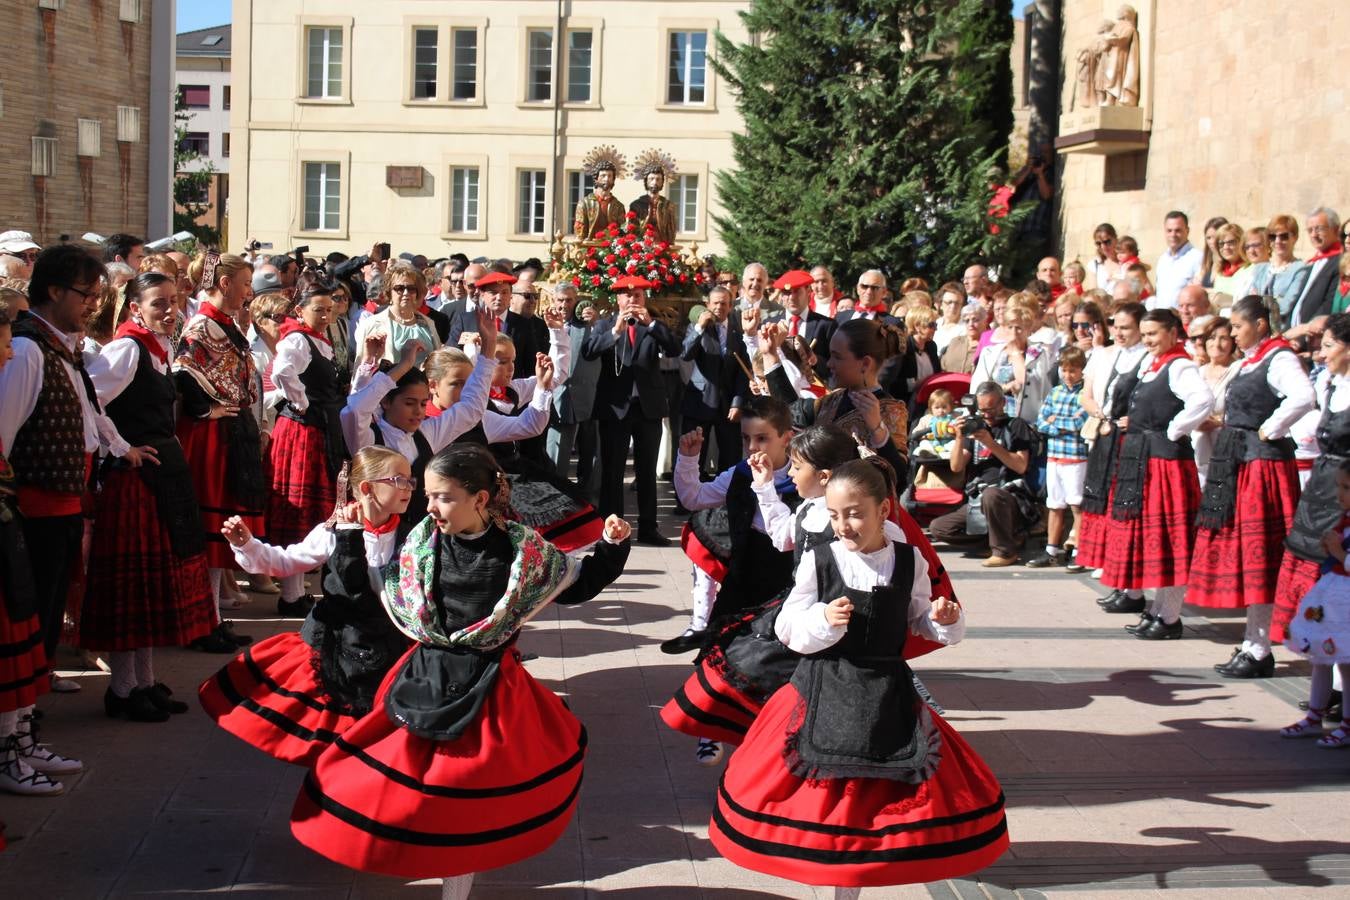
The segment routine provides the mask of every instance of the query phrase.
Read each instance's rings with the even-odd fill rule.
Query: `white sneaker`
[[[73,693],[81,691],[82,687],[78,681],[71,679],[59,676],[54,673],[50,676],[50,687],[53,692],[58,693]]]
[[[84,767],[79,760],[64,757],[54,752],[46,745],[39,742],[37,738],[37,726],[31,715],[23,718],[14,736],[18,759],[37,772],[55,775],[66,775],[80,773]]]
[[[724,755],[724,748],[720,742],[700,738],[696,750],[696,761],[702,766],[714,766],[720,763]]]
[[[3,751],[0,751],[0,790],[19,795],[40,796],[51,796],[59,794],[63,791],[63,786],[44,773],[36,771],[19,756],[17,750],[17,736],[12,735],[5,741]]]

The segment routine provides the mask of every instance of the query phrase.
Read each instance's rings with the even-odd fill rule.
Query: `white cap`
[[[33,241],[31,233],[23,231],[13,230],[0,233],[0,252],[7,253],[19,253],[31,250],[41,250],[40,246]]]

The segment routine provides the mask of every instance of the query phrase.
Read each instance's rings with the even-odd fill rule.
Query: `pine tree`
[[[873,266],[894,274],[947,278],[975,259],[997,257],[1011,229],[990,236],[987,209],[991,173],[1004,156],[1011,114],[1010,78],[1000,81],[999,70],[1008,68],[1009,41],[989,19],[1001,15],[1011,20],[1003,0],[753,0],[741,19],[756,40],[740,46],[719,34],[717,70],[736,93],[746,132],[732,137],[738,169],[721,174],[719,192],[726,214],[717,221],[735,262],[762,261],[774,272],[806,263],[828,265],[842,283]],[[1009,107],[1006,118],[990,114],[1002,104]]]

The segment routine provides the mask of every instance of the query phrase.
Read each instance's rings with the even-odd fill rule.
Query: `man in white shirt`
[[[992,285],[989,278],[987,266],[979,265],[971,265],[963,273],[962,282],[967,294],[968,300],[978,302],[988,310],[992,310]]]
[[[1145,302],[1148,309],[1176,308],[1179,294],[1182,288],[1195,281],[1202,263],[1202,253],[1198,248],[1189,243],[1189,223],[1185,212],[1173,210],[1164,217],[1164,235],[1167,249],[1159,259],[1156,268],[1156,294]]]

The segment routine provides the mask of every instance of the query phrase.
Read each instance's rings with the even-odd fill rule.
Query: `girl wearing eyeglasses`
[[[199,687],[199,698],[206,712],[226,731],[281,761],[308,766],[354,722],[370,711],[379,682],[410,644],[386,615],[380,599],[384,567],[396,557],[398,525],[417,486],[409,462],[396,450],[372,445],[357,452],[351,463],[349,475],[357,500],[340,505],[330,521],[319,524],[300,542],[283,547],[258,541],[240,518],[232,517],[220,528],[243,570],[287,579],[323,565],[323,596],[310,611],[299,632],[288,631],[249,647]]]

